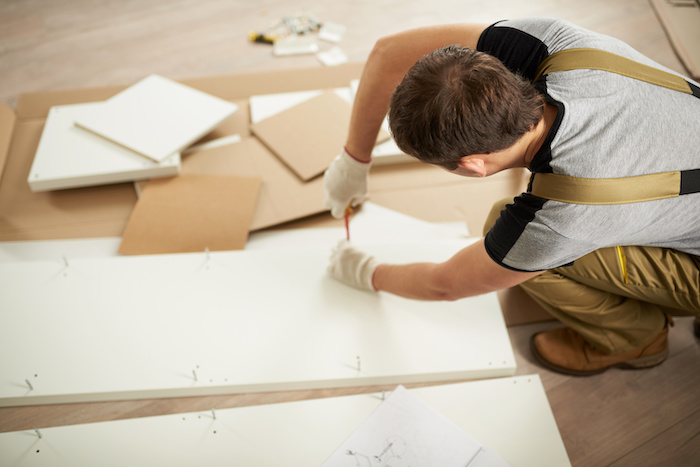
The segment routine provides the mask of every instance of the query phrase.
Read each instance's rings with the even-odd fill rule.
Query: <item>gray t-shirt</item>
[[[548,172],[586,178],[614,178],[700,168],[700,101],[697,97],[606,71],[582,69],[554,73],[538,80],[535,85],[558,110],[558,116],[545,142],[530,166],[531,172]],[[620,205],[579,205],[547,200],[524,193],[508,206],[486,238],[486,249],[493,260],[508,268],[523,271],[545,270],[565,265],[596,249],[620,245],[667,247],[700,256],[700,193],[662,200]],[[500,21],[483,32],[477,48],[499,57],[509,69],[532,80],[538,65],[548,56],[559,51],[574,48],[593,48],[605,50],[666,71],[678,74],[654,62],[619,40],[583,29],[565,21],[541,18]]]

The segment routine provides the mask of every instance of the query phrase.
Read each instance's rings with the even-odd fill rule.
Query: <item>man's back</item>
[[[700,98],[606,71],[581,69],[548,75],[534,83],[558,109],[558,116],[545,144],[535,157],[530,167],[533,172],[549,172],[585,178],[617,178],[661,172],[700,168],[700,133],[697,128],[700,117]],[[664,246],[700,256],[700,204],[695,195],[642,203],[606,206],[576,205],[544,200],[526,194],[501,218],[487,238],[486,246],[491,256],[503,265],[520,270],[548,269],[566,264],[598,248],[620,245]],[[563,21],[544,19],[525,19],[502,22],[486,30],[479,43],[479,49],[496,54],[510,68],[532,78],[539,62],[553,53],[570,48],[596,48],[609,51],[657,68],[661,67],[618,40],[582,29]]]

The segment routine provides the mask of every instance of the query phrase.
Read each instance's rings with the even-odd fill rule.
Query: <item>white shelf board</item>
[[[180,172],[180,153],[174,153],[160,162],[156,162],[128,149],[74,125],[75,119],[84,112],[102,107],[104,103],[86,103],[73,105],[55,106],[50,109],[27,181],[32,191],[43,191],[100,185],[176,175]]]
[[[319,467],[342,443],[382,402],[379,394],[368,394],[218,410],[211,411],[50,428],[39,427],[41,438],[32,430],[0,434],[0,451],[11,466],[115,466],[192,465],[223,466],[235,465],[277,467],[294,465]],[[540,379],[537,375],[521,376],[421,388],[409,390],[433,409],[450,420],[476,440],[499,453],[513,467],[570,466],[569,460]],[[355,466],[354,460],[349,457],[349,466]]]
[[[157,75],[150,75],[109,99],[100,107],[86,111],[77,117],[76,124],[106,138],[157,161],[161,161],[173,154],[181,151],[212,130],[224,120],[238,110],[237,105],[190,87]]]
[[[213,394],[436,381],[505,376],[515,373],[515,359],[495,293],[453,302],[425,302],[356,290],[331,279],[325,272],[330,251],[324,246],[304,248],[68,260],[17,262],[0,263],[0,281],[4,289],[0,297],[0,406]],[[468,243],[467,239],[394,244],[360,245],[384,262],[444,261]]]

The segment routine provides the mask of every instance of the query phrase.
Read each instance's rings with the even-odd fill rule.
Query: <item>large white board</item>
[[[454,302],[422,302],[352,289],[328,277],[325,271],[329,254],[327,246],[294,249],[292,245],[287,249],[128,257],[0,263],[0,368],[0,406],[245,392],[479,378],[513,375],[515,360],[495,293]],[[444,261],[467,243],[466,239],[363,246],[383,262]]]
[[[369,394],[202,412],[52,428],[39,427],[39,433],[32,430],[0,434],[0,451],[5,462],[14,466],[153,466],[157,465],[178,466],[299,466],[312,467],[321,465],[342,443],[382,402],[379,394]],[[414,389],[410,391],[473,438],[498,453],[513,467],[570,466],[569,460],[541,382],[537,375],[522,376]],[[375,467],[383,464],[358,464],[363,458],[348,456],[348,466]],[[392,458],[392,466],[403,466],[398,458]],[[429,441],[431,433],[423,433],[423,439]]]

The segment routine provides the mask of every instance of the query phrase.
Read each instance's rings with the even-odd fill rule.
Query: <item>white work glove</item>
[[[333,217],[342,218],[348,205],[357,206],[367,198],[370,162],[364,163],[355,159],[344,149],[332,162],[324,174],[324,188],[325,194],[324,207],[330,210]]]
[[[374,257],[354,247],[347,240],[343,239],[338,244],[332,251],[329,265],[327,269],[328,273],[334,278],[346,284],[362,290],[376,291],[373,285],[373,275],[376,268],[379,264]]]

